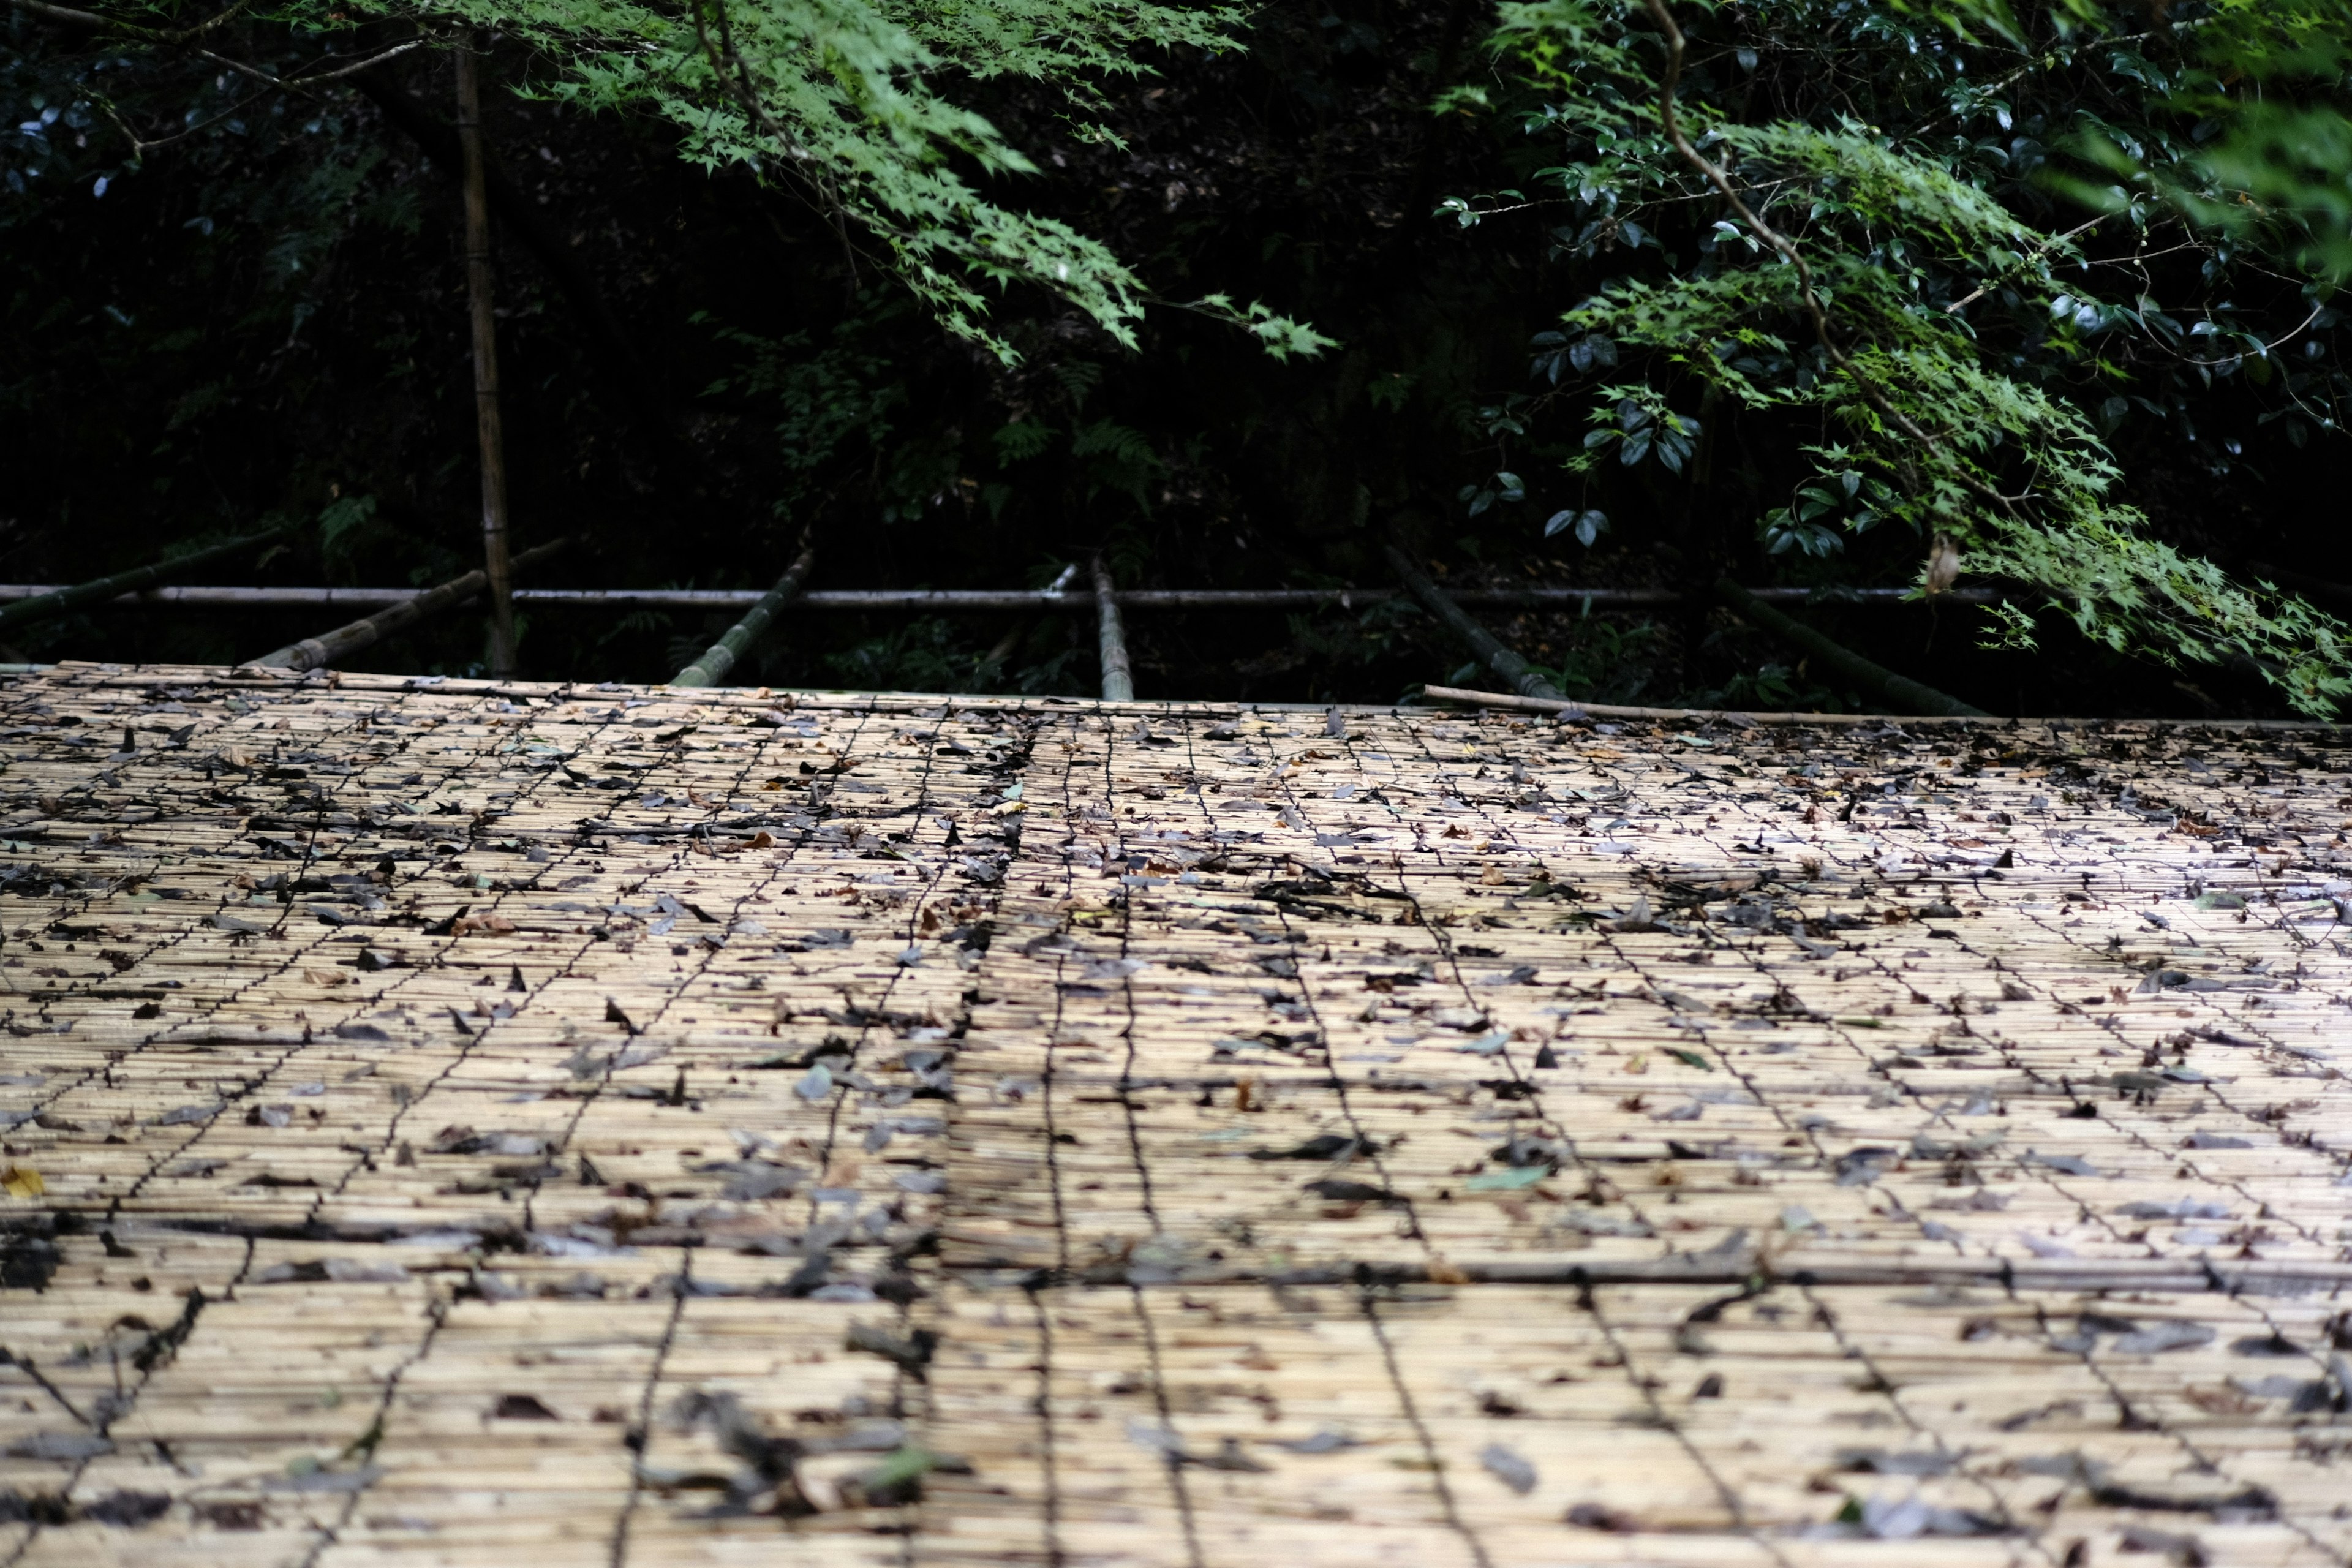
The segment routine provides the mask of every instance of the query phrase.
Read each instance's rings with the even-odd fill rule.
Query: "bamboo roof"
[[[0,1564],[1348,1564],[2344,1563],[2352,1549],[2351,1302],[2351,746],[2335,731],[2099,724],[1557,724],[1524,715],[716,692],[74,665],[0,685]]]

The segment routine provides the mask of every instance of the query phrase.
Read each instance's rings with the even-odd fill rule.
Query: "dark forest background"
[[[1257,298],[1339,341],[1320,357],[1276,361],[1234,327],[1174,307],[1150,310],[1132,353],[1044,293],[1009,290],[992,307],[1018,365],[950,336],[909,300],[858,233],[742,171],[691,167],[662,123],[562,107],[525,50],[495,45],[485,65],[488,142],[516,200],[497,226],[501,349],[517,549],[564,534],[577,542],[526,586],[764,588],[810,530],[819,587],[1035,587],[1099,550],[1125,587],[1389,585],[1381,531],[1393,528],[1452,584],[1678,585],[1717,564],[1744,582],[1906,585],[1918,574],[1920,541],[1874,535],[1829,564],[1758,541],[1777,453],[1718,458],[1726,479],[1690,501],[1627,469],[1596,498],[1499,416],[1546,388],[1538,338],[1606,278],[1645,264],[1638,246],[1577,254],[1539,204],[1465,226],[1441,202],[1514,187],[1551,157],[1509,112],[1431,107],[1447,85],[1493,80],[1489,9],[1465,0],[1286,0],[1254,14],[1236,52],[1159,56],[1151,76],[1101,83],[1108,109],[1081,125],[1063,97],[998,80],[960,91],[1041,166],[992,194],[1106,239],[1162,299]],[[429,48],[307,94],[259,94],[205,60],[110,54],[74,27],[17,9],[0,13],[0,89],[9,126],[0,188],[0,580],[68,584],[277,520],[314,524],[264,560],[206,571],[206,582],[428,584],[476,563],[479,512],[449,66]],[[2318,584],[2352,581],[2342,430],[2283,420],[2246,376],[2183,376],[2102,426],[2154,533],[2189,552]],[[1306,616],[1138,612],[1129,618],[1142,696],[1377,701],[1456,673],[1467,655],[1416,610],[1398,605]],[[1997,712],[2284,712],[2263,686],[2214,668],[2170,669],[2094,647],[2046,616],[2040,654],[1980,651],[1970,607],[1819,605],[1808,617],[1858,650]],[[932,618],[793,614],[736,677],[778,685],[1091,693],[1092,623],[1064,616]],[[1718,610],[1484,618],[1575,694],[1618,702],[1835,706],[1856,700]],[[331,611],[100,610],[16,632],[4,658],[234,662],[346,618]],[[662,680],[725,626],[726,616],[531,608],[523,618],[522,673],[539,679]],[[460,612],[369,650],[363,668],[448,674],[483,668],[481,618]],[[256,23],[239,58],[289,67],[318,45]],[[1589,545],[1543,526],[1559,510],[1604,504],[1613,525]],[[2033,184],[2030,159],[2005,196],[2063,227],[2065,204]],[[140,133],[202,127],[132,160],[117,113]],[[2299,299],[2249,300],[2292,324]],[[1517,498],[1492,494],[1498,468],[1524,480]],[[2064,82],[2035,113],[2063,114]]]

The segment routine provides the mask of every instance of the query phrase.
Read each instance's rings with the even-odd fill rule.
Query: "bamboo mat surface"
[[[0,687],[0,1565],[1253,1565],[2347,1564],[2352,1551],[2352,748],[2338,731],[2001,722],[1926,730],[1541,722],[1521,715],[719,692],[68,665]]]

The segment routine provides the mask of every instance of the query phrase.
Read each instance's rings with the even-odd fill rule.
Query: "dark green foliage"
[[[765,89],[785,96],[887,80],[912,96],[827,145],[892,148],[893,172],[821,187],[787,171],[740,94],[695,63],[694,7],[646,16],[671,100],[563,17],[518,18],[488,58],[490,145],[623,334],[640,374],[622,384],[582,294],[500,224],[500,323],[519,546],[566,532],[584,541],[542,580],[577,585],[765,588],[813,524],[819,587],[1034,585],[1101,549],[1130,586],[1386,584],[1378,531],[1395,528],[1454,585],[1914,583],[1940,531],[1966,574],[2028,583],[2035,656],[1982,648],[1990,617],[1971,608],[1806,613],[1868,656],[1998,710],[2265,711],[2328,696],[2327,627],[2259,587],[2258,562],[2343,582],[2341,379],[2323,202],[2333,142],[2263,108],[2326,120],[2343,97],[2334,58],[2258,38],[2254,91],[2226,84],[2231,9],[2019,15],[2013,40],[1974,7],[1938,16],[1864,0],[1676,10],[1693,39],[1685,113],[1744,181],[1774,182],[1862,374],[1968,432],[1947,470],[1921,459],[1820,350],[1780,264],[1657,139],[1655,28],[1643,10],[1515,12],[1499,58],[1481,7],[1335,0],[1252,14],[1143,12],[1078,46],[993,35],[1034,8],[866,9],[938,60],[805,84],[778,31],[801,0],[762,13]],[[0,307],[0,424],[12,456],[0,577],[72,581],[284,517],[314,524],[302,543],[243,581],[430,583],[473,564],[478,525],[456,202],[447,175],[348,81],[281,93],[170,46],[9,13],[0,62],[5,123],[0,206],[13,271]],[[1465,657],[1402,605],[1297,616],[1135,614],[1129,624],[1144,694],[1387,699]],[[1484,618],[1573,693],[1597,700],[1837,703],[1784,649],[1697,610]],[[1043,615],[992,672],[1009,618],[909,623],[789,614],[748,674],[765,682],[1090,691],[1090,628]],[[535,611],[523,658],[536,676],[661,679],[731,617]],[[323,629],[319,616],[93,613],[25,636],[29,654],[229,659]],[[237,15],[205,47],[282,77],[415,41],[413,13]],[[383,668],[463,670],[481,658],[479,626],[456,616],[373,650]],[[436,42],[376,71],[446,119],[448,68]],[[1287,336],[1246,300],[1270,300],[1339,345],[1305,359]],[[2024,523],[1980,514],[1965,476],[2028,500]],[[986,208],[1019,242],[999,272],[971,248]],[[1095,268],[1077,291],[1045,275],[1065,244]],[[2199,664],[2200,646],[2269,667]]]
[[[1736,8],[1685,7],[1706,30],[1688,52],[1663,5],[1542,0],[1504,5],[1500,59],[1525,80],[1527,130],[1567,155],[1530,178],[1577,219],[1552,231],[1571,255],[1623,246],[1635,259],[1538,342],[1538,373],[1583,395],[1590,430],[1561,467],[1586,481],[1609,459],[1628,469],[1654,462],[1693,508],[1714,502],[1705,448],[1726,443],[1725,427],[1756,426],[1812,459],[1756,521],[1767,553],[1835,557],[1849,535],[1892,523],[1915,542],[1925,592],[1941,592],[1959,566],[2026,587],[2085,637],[2177,667],[2236,661],[2262,671],[2298,710],[2325,714],[2352,690],[2352,647],[2342,626],[2296,598],[2248,584],[2147,533],[2143,514],[2116,498],[2120,472],[2086,403],[2113,426],[2128,414],[2133,365],[2103,339],[2129,334],[2175,352],[2182,335],[2147,280],[2127,304],[2058,277],[2082,230],[2045,233],[2040,184],[2017,183],[2020,149],[1968,141],[1969,119],[2016,120],[2007,103],[1969,102],[1965,84],[2001,56],[1886,10],[1840,0],[1788,0]],[[2166,207],[2118,203],[2137,235],[2221,252],[2195,225],[2211,193]],[[2169,113],[2178,93],[2076,42],[2075,61],[2126,89],[2144,114]],[[1989,639],[2028,650],[2039,635],[2030,608],[2011,604],[1992,619]],[[2212,42],[2188,21],[2139,38],[2192,57]],[[1872,80],[1865,121],[1848,94],[1814,89],[1812,73]],[[2047,68],[2006,15],[2000,23],[2019,75]],[[1477,224],[1495,203],[1456,200],[1457,222]],[[1507,421],[1523,436],[1551,394]],[[2207,19],[2209,31],[2252,25],[2242,12]],[[2149,178],[2176,190],[2187,175],[2170,169]]]

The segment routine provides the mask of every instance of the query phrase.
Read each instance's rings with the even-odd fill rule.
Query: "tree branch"
[[[2052,237],[2019,261],[2018,266],[2021,267],[2096,226],[2112,215],[2103,213],[2063,234]],[[1955,314],[1966,306],[1982,298],[2016,268],[2012,268],[1980,286],[1976,290],[1944,308],[1947,314]]]
[[[110,36],[118,36],[163,47],[184,44],[226,24],[247,8],[252,0],[241,0],[194,27],[173,31],[150,29],[95,13],[51,4],[48,0],[10,0],[10,5],[26,13]],[[301,91],[312,85],[351,76],[423,47],[423,39],[412,39],[330,71],[280,77],[260,68],[203,47],[194,51],[197,56],[259,83],[268,90]],[[210,119],[152,141],[142,138],[101,96],[99,104],[131,143],[133,159],[142,157],[146,151],[182,140],[236,114],[263,95],[257,93],[241,100]]]
[[[1742,198],[1726,172],[1698,151],[1681,127],[1675,101],[1685,60],[1686,41],[1664,0],[1643,0],[1667,44],[1667,68],[1661,86],[1659,111],[1662,130],[1681,157],[1713,185],[1752,233],[1791,265],[1797,275],[1801,297],[1822,349],[1878,413],[1906,436],[1927,448],[1961,485],[1981,500],[2014,516],[2007,499],[1953,458],[1943,442],[1901,411],[1837,343],[1814,285],[1811,269],[1795,243],[1765,222]]]
[[[26,13],[100,31],[118,34],[152,43],[181,44],[216,29],[248,8],[253,0],[237,0],[218,14],[193,26],[176,30],[163,30],[149,28],[94,13],[53,4],[48,0],[10,0],[10,5]]]

